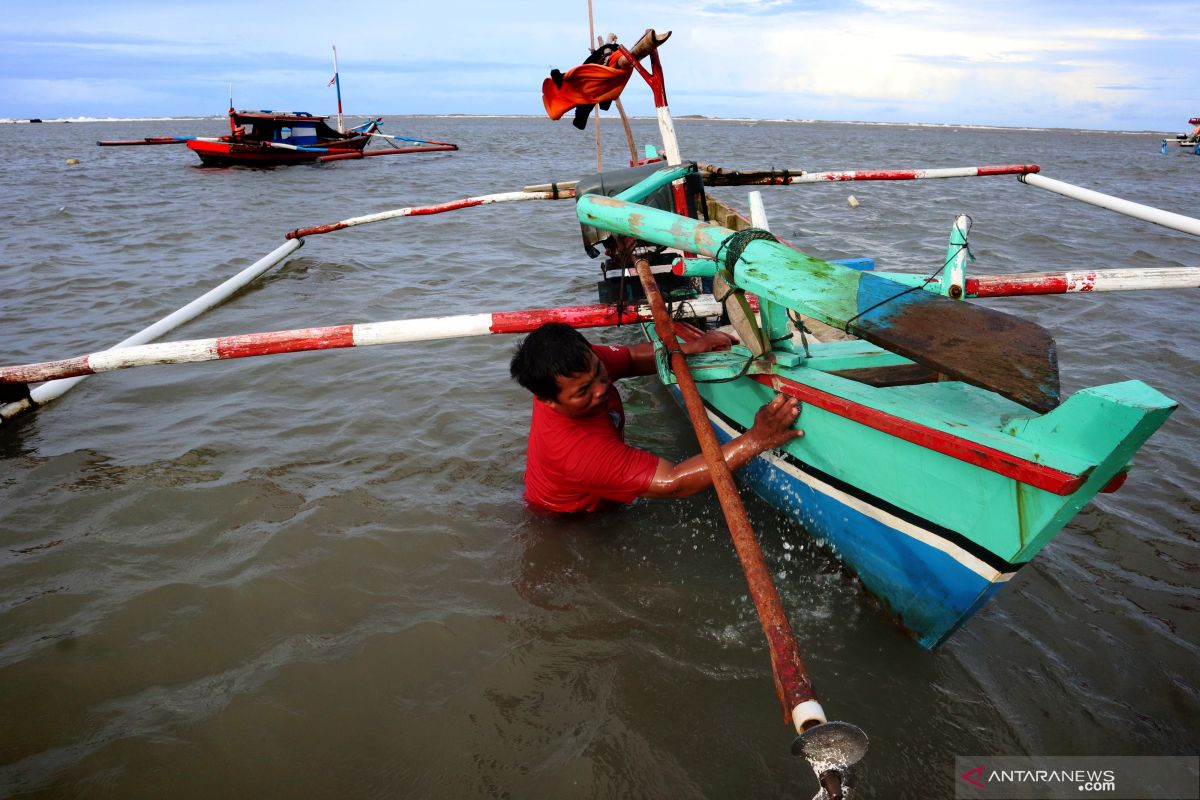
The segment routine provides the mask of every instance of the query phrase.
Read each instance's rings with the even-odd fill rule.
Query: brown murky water
[[[0,434],[0,796],[45,797],[808,797],[816,789],[779,718],[764,644],[714,499],[644,503],[595,519],[553,523],[528,515],[519,498],[529,399],[506,376],[512,340],[490,338],[130,371],[94,377],[54,404]],[[1126,487],[1088,507],[1013,584],[937,654],[908,641],[806,533],[754,500],[748,502],[819,693],[831,715],[860,724],[873,739],[862,773],[863,797],[951,796],[954,754],[1188,754],[1200,746],[1197,419],[1200,340],[1193,291],[994,301],[1047,325],[1058,339],[1065,390],[1138,377],[1182,402],[1178,413],[1146,446]],[[270,252],[289,229],[386,209],[575,178],[594,169],[591,134],[539,119],[390,119],[385,131],[461,142],[462,152],[272,170],[201,170],[181,147],[96,149],[94,139],[219,132],[223,121],[0,125],[4,218],[0,230],[0,348],[5,364],[77,355],[118,341]],[[282,268],[170,338],[591,302],[597,268],[583,256],[570,202],[497,206],[373,225],[312,239]],[[881,268],[927,272],[941,262],[954,213],[971,213],[978,272],[1200,265],[1199,241],[1003,180],[766,189],[773,229],[821,257],[876,256]],[[1156,136],[819,124],[677,122],[685,155],[733,167],[852,168],[1039,162],[1049,176],[1200,217],[1200,158],[1158,152]],[[684,416],[653,382],[625,386],[632,440],[676,457],[695,451]],[[610,123],[607,156],[618,166],[624,142]],[[633,339],[625,329],[601,335],[607,342]],[[721,192],[744,209],[744,192]]]

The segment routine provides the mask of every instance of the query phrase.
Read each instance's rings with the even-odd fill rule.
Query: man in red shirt
[[[556,512],[594,511],[639,498],[680,498],[695,494],[713,484],[707,465],[699,454],[678,464],[624,443],[624,407],[612,382],[621,378],[655,373],[654,347],[648,342],[629,347],[593,346],[577,331],[562,323],[548,323],[535,330],[520,345],[509,366],[512,377],[534,394],[525,477],[527,502],[536,508]],[[779,395],[760,409],[749,431],[723,445],[724,457],[732,470],[737,470],[765,450],[778,447],[803,434],[793,426],[800,411],[796,400]],[[736,340],[726,334],[713,331],[680,346],[686,355],[727,348]]]

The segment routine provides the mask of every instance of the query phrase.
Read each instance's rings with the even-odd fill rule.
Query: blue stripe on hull
[[[895,517],[878,509],[861,510],[845,503],[839,492],[814,476],[811,482],[824,485],[828,492],[797,477],[799,469],[776,458],[771,462],[760,456],[738,474],[765,500],[799,521],[813,535],[829,541],[847,566],[856,572],[866,588],[892,610],[922,646],[933,650],[964,622],[1010,577],[1001,573],[993,582],[964,565],[960,560],[887,522]],[[712,425],[722,443],[732,438],[721,424]],[[854,500],[869,506],[869,501],[860,495]],[[925,530],[922,535],[932,538],[938,535]]]

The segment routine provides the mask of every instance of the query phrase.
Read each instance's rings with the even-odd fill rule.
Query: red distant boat
[[[409,153],[458,150],[457,144],[386,135],[379,132],[382,120],[377,118],[344,132],[339,132],[325,123],[329,117],[312,115],[304,112],[238,111],[230,109],[231,134],[219,137],[148,137],[142,140],[126,141],[98,141],[99,146],[118,146],[184,143],[199,156],[205,166],[222,166],[241,165],[266,167]],[[413,146],[368,150],[367,146],[373,137],[409,142]]]
[[[365,150],[373,136],[385,136],[378,132],[382,119],[375,119],[342,133],[326,124],[327,117],[300,112],[230,111],[232,134],[216,138],[191,138],[186,142],[206,166],[227,166],[234,165],[273,166],[407,153],[456,150],[457,146],[451,143],[423,141],[412,147]],[[385,137],[417,142],[403,137]]]
[[[156,145],[184,143],[199,156],[205,166],[243,165],[264,167],[410,153],[458,150],[457,144],[389,135],[379,132],[383,119],[376,118],[346,131],[342,131],[342,107],[335,47],[334,52],[334,78],[329,83],[337,85],[338,109],[338,129],[326,124],[327,116],[314,116],[306,112],[236,111],[230,101],[229,116],[230,134],[218,137],[151,137],[130,141],[97,141],[98,146]],[[402,147],[366,149],[372,138],[411,143]]]

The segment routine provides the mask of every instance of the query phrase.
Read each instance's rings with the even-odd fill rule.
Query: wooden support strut
[[[796,710],[801,707],[807,710],[816,706],[814,693],[784,610],[741,500],[739,492],[713,431],[685,358],[678,346],[674,326],[646,260],[640,258],[635,265],[653,316],[656,333],[667,348],[683,399],[709,469],[769,647],[773,674],[785,721],[793,722],[798,732],[826,721],[822,718],[796,719]]]

